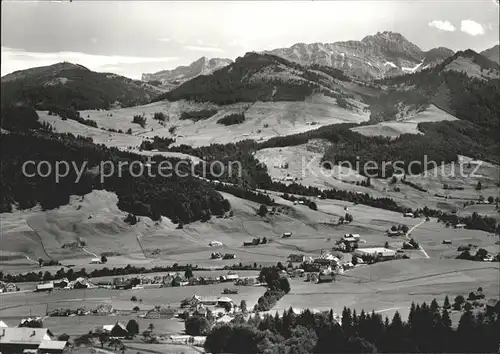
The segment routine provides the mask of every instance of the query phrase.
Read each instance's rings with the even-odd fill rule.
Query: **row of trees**
[[[181,113],[180,118],[181,120],[185,120],[188,119],[196,122],[197,121],[207,119],[211,117],[217,113],[217,109],[199,109],[201,110],[189,111],[185,111]]]
[[[205,344],[205,349],[212,353],[247,353],[251,352],[272,353],[410,353],[418,352],[431,353],[477,353],[494,352],[498,351],[497,334],[500,328],[499,316],[491,312],[485,316],[482,312],[475,314],[469,309],[463,313],[457,327],[453,329],[449,309],[440,307],[435,299],[430,305],[412,303],[408,320],[404,322],[397,311],[391,321],[374,312],[370,313],[343,308],[341,324],[335,321],[333,311],[317,314],[307,310],[298,315],[291,310],[275,315],[255,316],[245,321],[242,317],[235,319],[231,324],[216,325],[208,335]]]
[[[0,280],[8,283],[29,282],[34,282],[56,280],[66,278],[70,281],[76,280],[79,277],[86,277],[93,278],[109,276],[121,276],[133,274],[145,274],[163,272],[184,272],[185,276],[188,278],[193,276],[193,270],[197,271],[204,270],[211,270],[195,265],[188,264],[186,265],[180,265],[176,263],[171,266],[156,266],[152,268],[139,267],[128,265],[125,267],[116,267],[112,268],[104,267],[99,269],[95,269],[89,272],[84,267],[77,271],[76,271],[71,268],[65,270],[65,268],[60,268],[55,274],[48,271],[42,272],[31,272],[20,274],[5,274],[0,271]],[[244,269],[243,265],[240,267],[236,266],[227,268]]]
[[[156,150],[163,151],[167,150],[170,145],[174,143],[175,143],[175,139],[173,138],[154,136],[153,141],[147,140],[142,140],[140,147],[141,150],[149,150],[147,151]]]
[[[257,303],[254,307],[254,311],[267,311],[273,308],[276,303],[280,299],[285,295],[291,291],[290,284],[287,278],[281,275],[282,267],[276,266],[270,267],[265,267],[261,270],[258,278],[261,283],[265,283],[267,287],[266,292],[259,298]]]

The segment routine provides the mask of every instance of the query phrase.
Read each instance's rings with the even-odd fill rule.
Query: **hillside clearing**
[[[368,125],[352,128],[351,130],[366,136],[382,136],[390,138],[396,138],[404,134],[424,134],[419,131],[417,127],[419,123],[428,122],[451,121],[458,119],[433,105],[430,105],[426,110],[418,113],[403,120],[383,122],[372,125]]]
[[[143,138],[151,138],[155,136],[176,138],[175,145],[186,144],[196,147],[209,145],[213,143],[223,144],[249,139],[263,141],[273,137],[300,133],[315,129],[325,125],[340,123],[360,123],[369,119],[368,114],[361,111],[351,111],[338,107],[335,99],[319,94],[315,94],[300,102],[271,102],[239,103],[223,106],[219,106],[209,103],[195,103],[182,100],[174,102],[163,101],[141,106],[120,109],[80,111],[81,117],[96,121],[98,127],[103,129],[97,129],[80,124],[76,122],[63,121],[58,117],[49,116],[43,112],[39,112],[41,120],[53,124],[57,132],[71,132],[79,135],[93,137],[97,142],[126,149],[130,146],[139,146]],[[181,120],[180,116],[182,112],[196,111],[202,109],[217,109],[218,113],[209,118],[195,122],[189,119]],[[240,124],[225,126],[216,122],[226,114],[245,112],[245,121]],[[142,115],[147,119],[145,128],[131,122],[135,115]],[[163,123],[153,119],[154,113],[162,112],[169,118]],[[125,132],[131,128],[132,135],[114,133],[109,135],[107,129],[121,130]],[[176,127],[174,134],[169,131],[172,127]]]

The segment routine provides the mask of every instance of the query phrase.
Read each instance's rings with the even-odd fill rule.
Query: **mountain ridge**
[[[500,47],[498,44],[494,46],[479,53],[480,54],[492,61],[496,62],[496,63],[500,64]]]
[[[2,106],[11,104],[26,103],[40,109],[48,109],[52,106],[65,107],[75,105],[77,109],[106,109],[113,105],[128,106],[146,103],[161,92],[152,86],[145,83],[112,73],[103,73],[95,72],[81,65],[67,62],[61,62],[55,64],[16,71],[1,77],[1,94]]]
[[[194,78],[199,75],[204,75],[209,74],[232,63],[232,59],[222,58],[208,58],[204,56],[188,65],[179,66],[170,70],[164,70],[154,73],[143,73],[141,80],[144,81],[159,81],[164,85],[176,85]]]
[[[279,48],[263,52],[280,56],[304,65],[317,64],[328,66],[343,70],[347,73],[365,79],[381,78],[387,76],[399,75],[435,65],[454,53],[451,49],[441,47],[432,49],[428,51],[424,51],[414,44],[406,39],[402,34],[389,31],[383,31],[375,34],[366,36],[360,41],[353,40],[330,43],[297,43],[288,48]]]

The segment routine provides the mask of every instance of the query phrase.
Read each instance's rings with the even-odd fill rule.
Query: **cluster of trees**
[[[63,108],[55,105],[48,108],[48,115],[55,115],[61,117],[63,121],[69,119],[76,121],[81,124],[93,127],[98,128],[97,124],[94,120],[82,118],[79,111],[78,112],[75,105],[70,105],[69,107]]]
[[[140,146],[141,151],[142,150],[146,150],[150,151],[156,149],[160,151],[166,151],[171,144],[175,143],[175,139],[173,138],[154,136],[153,141],[145,140],[143,140]]]
[[[161,112],[156,112],[155,114],[154,112],[153,119],[156,120],[157,120],[161,122],[168,121],[168,118],[165,113]]]
[[[482,261],[488,256],[488,252],[486,249],[482,248],[478,249],[476,253],[473,256],[470,251],[470,248],[467,248],[456,257],[457,259],[461,259],[475,261]],[[495,260],[500,261],[499,257],[497,256]]]
[[[498,348],[498,332],[500,328],[500,318],[491,312],[485,316],[482,312],[475,314],[469,309],[462,314],[457,328],[453,328],[449,310],[438,305],[434,299],[430,305],[412,303],[408,320],[404,322],[398,312],[389,320],[374,312],[369,313],[343,308],[341,324],[335,321],[333,311],[313,314],[309,309],[295,315],[292,309],[276,315],[255,316],[247,320],[241,317],[228,324],[218,324],[208,334],[205,344],[205,350],[212,353],[302,353],[412,353],[416,352],[433,353],[475,353],[496,352]]]
[[[29,106],[22,106],[10,105],[6,106],[2,103],[1,116],[1,127],[6,130],[15,132],[20,131],[27,131],[27,130],[40,128],[39,117],[35,109]]]
[[[243,123],[245,120],[245,116],[243,112],[241,113],[232,113],[221,118],[217,121],[218,124],[222,124],[227,126],[229,125],[233,125]]]
[[[465,224],[465,228],[469,229],[486,231],[487,232],[500,234],[500,224],[497,224],[497,220],[492,217],[479,215],[479,214],[475,212],[468,216],[462,217],[455,214],[441,214],[438,218],[439,221],[445,223],[449,223],[450,225]]]
[[[143,161],[144,157],[129,152],[94,144],[88,139],[79,139],[70,134],[59,134],[30,132],[5,134],[0,137],[0,142],[3,150],[0,186],[3,192],[0,201],[1,211],[10,211],[14,202],[21,209],[31,208],[39,202],[44,209],[51,209],[68,203],[70,195],[83,195],[89,193],[94,189],[104,189],[116,193],[119,199],[118,207],[122,210],[137,215],[148,216],[157,221],[163,215],[177,222],[187,223],[197,220],[207,220],[213,215],[221,215],[230,210],[230,204],[205,181],[192,177],[189,164],[180,168],[188,177],[182,177],[174,174],[170,177],[162,177],[158,172],[158,162],[168,160],[161,156],[155,156],[157,164],[151,166],[151,173],[140,173],[142,167],[135,164],[135,169],[122,169],[121,177],[116,171],[102,183],[99,174],[91,171],[103,161],[126,162]],[[57,182],[55,176],[44,177],[36,172],[32,178],[25,175],[20,167],[26,162],[31,160],[37,162],[47,161],[53,168],[58,160],[86,167],[80,179],[74,168],[69,168],[68,174]],[[179,159],[168,159],[173,167]],[[35,172],[33,166],[26,171],[31,174]]]
[[[404,242],[403,245],[403,249],[419,249],[420,247],[419,243],[412,238],[407,242]]]
[[[279,299],[280,299],[290,291],[290,284],[287,278],[280,275],[282,268],[277,266],[273,266],[271,267],[265,267],[261,269],[259,276],[259,282],[267,284],[267,289],[263,296],[259,298],[257,303],[254,307],[254,311],[267,311],[273,308]]]
[[[132,123],[140,125],[143,128],[145,128],[147,119],[144,115],[134,115],[133,118]]]
[[[216,114],[217,114],[217,110],[215,109],[200,109],[202,110],[190,111],[186,111],[181,113],[180,118],[181,120],[185,120],[188,119],[196,122],[197,121],[207,119],[211,117]]]

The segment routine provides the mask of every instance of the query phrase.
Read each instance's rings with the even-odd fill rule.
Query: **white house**
[[[354,251],[354,255],[360,257],[364,256],[365,255],[378,256],[384,258],[391,258],[395,256],[396,255],[396,251],[381,247],[376,247],[372,248],[359,248]]]
[[[37,284],[35,292],[36,291],[38,292],[43,291],[51,291],[54,289],[54,285],[53,281],[49,281],[51,282],[41,283],[43,284]]]
[[[102,264],[102,263],[101,259],[97,258],[92,258],[90,262],[90,264]]]

